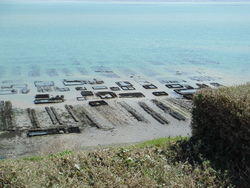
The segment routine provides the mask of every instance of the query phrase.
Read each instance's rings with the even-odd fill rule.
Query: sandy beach
[[[97,74],[91,78],[80,78],[88,82],[82,85],[65,86],[63,83],[64,78],[47,78],[42,81],[46,83],[53,81],[54,85],[50,92],[39,92],[37,87],[32,83],[37,81],[32,79],[27,85],[30,90],[29,94],[22,94],[19,90],[16,94],[10,95],[1,95],[1,101],[11,101],[14,114],[14,126],[12,131],[1,131],[0,140],[1,157],[8,158],[31,155],[31,154],[46,153],[68,149],[85,149],[91,147],[119,144],[134,143],[162,137],[184,136],[190,136],[191,132],[190,128],[192,103],[191,101],[176,93],[173,88],[166,87],[166,84],[179,84],[186,88],[190,86],[196,89],[199,88],[197,84],[205,84],[210,87],[216,87],[210,84],[218,81],[221,85],[226,83],[226,79],[215,77],[207,74],[203,72],[197,73],[193,76],[186,74],[179,73],[174,76],[156,80],[152,78],[141,75],[125,75],[119,74],[119,77],[113,78],[114,72],[108,70],[105,72],[94,72]],[[27,137],[28,130],[43,130],[53,128],[63,127],[78,127],[82,133],[61,134],[57,134],[41,136]],[[63,95],[66,100],[62,103],[38,104],[34,104],[36,94],[49,94],[50,96]],[[62,126],[57,121],[54,125],[45,107],[53,107],[61,118]],[[76,97],[82,97],[81,92],[76,90],[76,87],[85,87],[87,91],[92,91],[94,95],[85,97],[84,101],[78,101]],[[34,127],[28,113],[27,108],[34,109],[37,116],[39,127]],[[102,99],[96,95],[100,92],[111,92],[115,93],[117,97],[109,99]],[[142,93],[145,97],[134,97],[124,98],[119,95],[122,93],[136,93]],[[65,105],[71,106],[79,121],[74,120],[65,107]],[[94,106],[90,106],[89,102],[104,100],[108,105]],[[123,84],[129,82],[135,90],[128,90],[119,86],[119,82]],[[180,120],[169,113],[171,111],[181,114],[186,120]],[[169,94],[166,96],[155,96],[152,92],[163,91]],[[165,111],[157,106],[157,103],[169,108],[170,111]],[[69,91],[56,91],[55,87],[62,88],[69,88]],[[153,116],[155,114],[168,122],[166,123],[162,122]],[[157,87],[152,89],[145,89],[144,85],[152,85]],[[153,115],[145,110],[145,106],[153,112]],[[76,78],[66,79],[69,81],[80,80]],[[111,91],[112,87],[118,88],[118,91]],[[95,80],[102,81],[98,84],[92,82]],[[105,87],[108,89],[93,89]],[[15,84],[27,84],[23,82]],[[140,117],[138,121],[136,116]]]

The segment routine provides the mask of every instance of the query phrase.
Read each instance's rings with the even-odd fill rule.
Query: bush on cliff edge
[[[204,155],[205,157],[213,160],[215,165],[221,169],[230,171],[235,178],[240,182],[246,182],[246,180],[250,181],[250,83],[245,83],[247,84],[230,87],[222,87],[214,89],[208,88],[197,92],[194,97],[193,119],[191,124],[192,130],[192,139],[195,143],[195,147],[198,147],[198,151]]]

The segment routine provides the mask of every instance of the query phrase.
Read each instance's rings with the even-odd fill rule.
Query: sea
[[[147,78],[155,78],[155,83],[161,84],[163,78],[184,76],[188,79],[197,78],[197,74],[204,79],[211,78],[209,81],[223,82],[229,85],[250,82],[250,3],[236,2],[227,3],[205,2],[114,2],[50,1],[9,1],[1,0],[0,5],[0,86],[23,83],[31,84],[35,81],[44,81],[49,80],[61,82],[62,79],[77,79],[103,76],[109,79],[118,80],[124,77],[141,76]]]

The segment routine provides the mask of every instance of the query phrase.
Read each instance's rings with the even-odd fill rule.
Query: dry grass
[[[63,151],[69,150],[73,152],[79,151],[81,147],[80,144],[77,139],[70,138],[59,138],[55,139],[51,138],[51,140],[49,137],[47,143],[37,148],[39,149],[35,152],[40,156],[42,156],[51,155],[55,153],[59,153]]]
[[[210,162],[205,160],[200,164],[195,163],[192,165],[187,162],[176,160],[178,153],[172,149],[180,146],[176,142],[182,138],[176,138],[174,139],[160,139],[152,141],[135,146],[124,148],[112,148],[97,150],[90,152],[80,152],[74,153],[68,150],[55,154],[47,156],[35,156],[26,158],[11,160],[4,160],[0,161],[0,182],[7,187],[84,187],[222,187],[228,185],[228,181],[222,173],[216,171],[211,167]]]

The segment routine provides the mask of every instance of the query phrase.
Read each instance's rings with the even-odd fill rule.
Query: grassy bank
[[[188,139],[178,137],[176,138],[164,138],[150,141],[136,145],[123,148],[114,148],[100,149],[93,151],[89,151],[73,152],[68,150],[55,154],[47,156],[35,156],[12,160],[4,160],[0,161],[0,182],[4,185],[12,187],[225,187],[231,183],[224,172],[216,171],[211,167],[210,162],[199,156],[199,163],[194,161],[191,163],[182,159],[181,155],[183,150],[180,143],[188,141]]]

